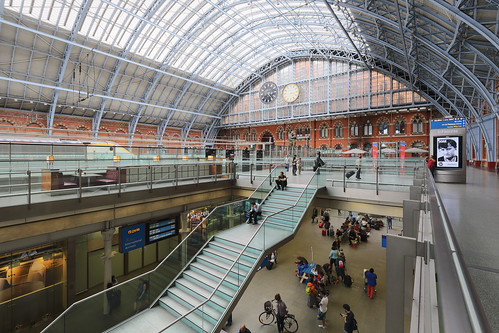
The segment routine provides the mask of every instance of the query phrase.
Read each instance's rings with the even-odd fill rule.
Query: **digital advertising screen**
[[[434,156],[436,156],[436,164],[437,168],[462,168],[461,162],[462,144],[462,136],[446,136],[444,137],[434,137]]]
[[[146,243],[149,244],[171,237],[178,235],[178,224],[176,218],[171,218],[147,224],[146,229],[146,233],[147,237],[146,239]]]

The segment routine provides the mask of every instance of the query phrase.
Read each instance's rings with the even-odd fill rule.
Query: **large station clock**
[[[278,89],[277,85],[273,82],[265,82],[261,87],[260,91],[259,92],[260,101],[265,104],[267,104],[271,103],[276,100]]]
[[[284,100],[288,103],[291,103],[295,101],[299,96],[300,90],[299,92],[299,87],[296,83],[292,83],[285,86],[282,92],[282,96]]]

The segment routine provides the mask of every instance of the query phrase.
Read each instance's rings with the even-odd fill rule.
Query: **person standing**
[[[301,175],[302,169],[302,161],[301,157],[299,157],[297,162],[298,174]]]
[[[391,216],[387,216],[387,225],[389,230],[392,229],[392,218]]]
[[[286,172],[289,172],[289,158],[287,154],[285,157],[285,158],[284,162],[286,170]]]
[[[377,276],[374,272],[374,270],[373,268],[369,268],[371,269],[365,273],[365,274],[367,281],[367,293],[369,297],[369,298],[373,299],[374,295],[375,287],[377,283]]]
[[[429,169],[433,177],[436,167],[436,161],[434,155],[432,155],[428,158],[427,159],[427,166]]]
[[[336,266],[336,258],[337,260],[339,256],[339,252],[335,243],[334,245],[333,243],[329,256],[331,266]]]
[[[296,155],[294,155],[292,161],[292,173],[295,177],[297,174],[297,159]]]
[[[344,333],[351,333],[354,331],[356,324],[355,326],[355,321],[354,314],[351,310],[349,305],[347,304],[343,304],[343,308],[345,312],[345,314],[339,314],[343,317],[344,321]]]
[[[317,317],[318,320],[322,320],[322,325],[320,324],[317,326],[320,328],[326,329],[326,317],[328,301],[328,294],[327,289],[324,294],[321,295],[321,300],[319,304],[319,309]]]
[[[356,175],[356,179],[359,180],[361,179],[361,161],[362,157],[363,156],[359,155],[355,162],[356,167],[357,171]]]
[[[287,313],[287,307],[283,300],[282,302],[281,296],[278,292],[275,296],[275,300],[277,301],[276,308],[277,321],[278,331],[280,333],[282,333],[284,329],[284,318]]]

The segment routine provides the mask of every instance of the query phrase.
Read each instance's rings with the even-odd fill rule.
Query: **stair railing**
[[[150,274],[155,273],[165,265],[165,263],[177,260],[173,256],[183,257],[182,247],[186,247],[189,241],[195,242],[195,237],[202,237],[202,225],[209,222],[211,217],[218,211],[225,209],[230,205],[243,207],[245,203],[250,201],[251,197],[262,191],[267,185],[268,178],[273,176],[276,171],[277,167],[275,167],[248,199],[244,199],[215,207],[205,218],[202,223],[200,223],[171,251],[169,255],[165,258],[152,270],[142,274],[130,280],[124,282],[112,288],[119,288],[123,290],[128,289],[128,292],[135,292],[135,286],[131,287],[132,284],[137,284],[141,279],[146,280],[150,280]],[[94,308],[103,307],[102,303],[106,301],[99,301],[103,298],[106,299],[106,292],[111,289],[107,289],[73,303],[41,332],[47,332],[58,331],[56,332],[66,331],[66,325],[71,321],[66,319],[73,315],[85,302],[89,302]],[[154,302],[152,302],[145,308],[153,306],[164,293],[164,288],[158,291],[158,298],[155,291],[149,291],[153,296]],[[189,258],[187,254],[187,262],[179,270],[176,275],[177,276],[182,273],[195,256]],[[200,247],[196,254],[205,247],[208,241],[204,241],[204,245]],[[111,323],[111,327],[123,321],[123,317],[121,320]],[[262,201],[267,198],[272,187],[270,187],[267,192]],[[133,311],[129,317],[133,317]],[[109,329],[100,327],[97,329]],[[102,323],[103,326],[107,324]],[[244,212],[244,208],[241,212]]]
[[[258,227],[247,243],[244,247],[240,252],[237,257],[227,271],[213,290],[207,298],[199,304],[188,311],[183,315],[177,318],[166,327],[163,330],[163,331],[171,327],[186,317],[206,304],[214,295],[218,291],[220,287],[234,267],[239,262],[241,257],[250,245],[256,236],[265,225],[266,221],[271,217],[275,215],[283,212],[296,206],[299,200],[299,199],[291,206],[271,214],[266,217]],[[262,253],[258,259],[253,266],[251,272],[258,263],[259,265],[260,259],[265,252],[265,232],[264,237]],[[313,176],[307,184],[304,190],[300,196],[300,198],[307,189],[311,182],[317,175],[317,170]],[[248,279],[247,275],[242,282]],[[240,291],[240,287],[236,293],[237,295]],[[297,230],[295,226],[293,233]],[[239,284],[243,286],[243,283]],[[237,297],[233,297],[234,300]],[[222,317],[224,317],[225,313]]]

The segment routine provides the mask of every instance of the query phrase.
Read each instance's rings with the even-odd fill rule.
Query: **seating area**
[[[125,183],[126,181],[126,169],[110,168],[108,168],[105,173],[104,173],[102,178],[98,178],[97,177],[96,182],[102,184],[100,185],[117,184],[118,182],[118,178],[120,183]]]

